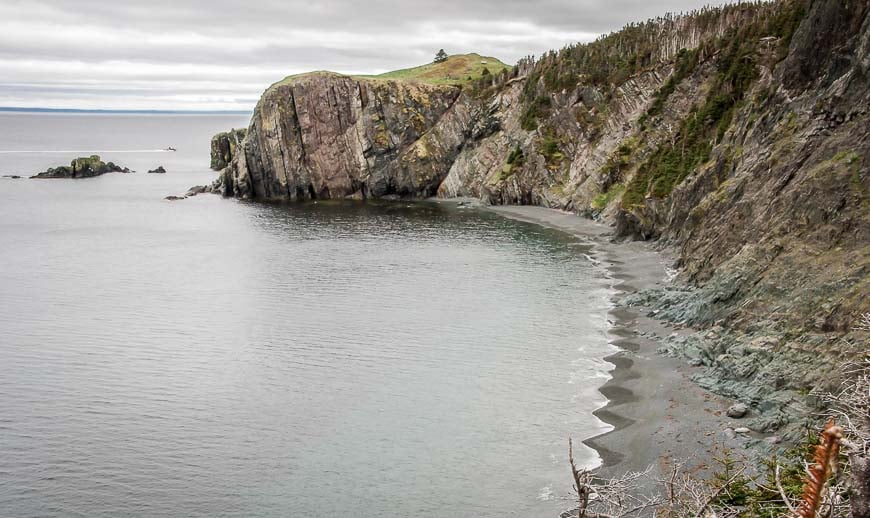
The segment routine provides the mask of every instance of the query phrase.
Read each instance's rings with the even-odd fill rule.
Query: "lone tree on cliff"
[[[448,56],[444,49],[440,49],[437,53],[434,60],[435,63],[441,63],[447,60]]]

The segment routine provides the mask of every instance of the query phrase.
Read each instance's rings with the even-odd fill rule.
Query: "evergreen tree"
[[[448,56],[444,49],[440,49],[437,53],[434,60],[435,63],[441,63],[447,60]]]

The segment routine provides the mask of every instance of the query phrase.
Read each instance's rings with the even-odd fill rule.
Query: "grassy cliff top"
[[[439,63],[431,63],[416,67],[388,72],[377,75],[355,75],[354,78],[416,82],[438,85],[462,85],[478,79],[483,75],[483,70],[487,69],[493,76],[512,67],[495,58],[473,53],[449,56],[446,61]],[[315,71],[299,74],[291,75],[272,85],[272,87],[290,84],[300,79],[313,75],[330,75],[341,76],[341,74],[327,71]]]
[[[485,68],[493,75],[512,68],[496,58],[472,53],[466,54],[449,56],[446,61],[439,63],[432,63],[412,68],[398,70],[372,76],[356,76],[367,78],[408,81],[417,81],[432,84],[464,84],[480,78]]]

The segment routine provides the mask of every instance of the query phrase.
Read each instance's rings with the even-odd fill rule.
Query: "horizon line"
[[[108,114],[222,114],[231,115],[240,114],[251,114],[254,110],[172,110],[150,109],[87,109],[65,108],[25,107],[10,107],[0,106],[0,112],[23,113],[86,113],[97,114],[101,113]]]

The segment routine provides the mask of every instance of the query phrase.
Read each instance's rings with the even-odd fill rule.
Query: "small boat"
[[[175,152],[176,150],[176,148],[170,146],[166,148],[165,151],[170,151]]]

